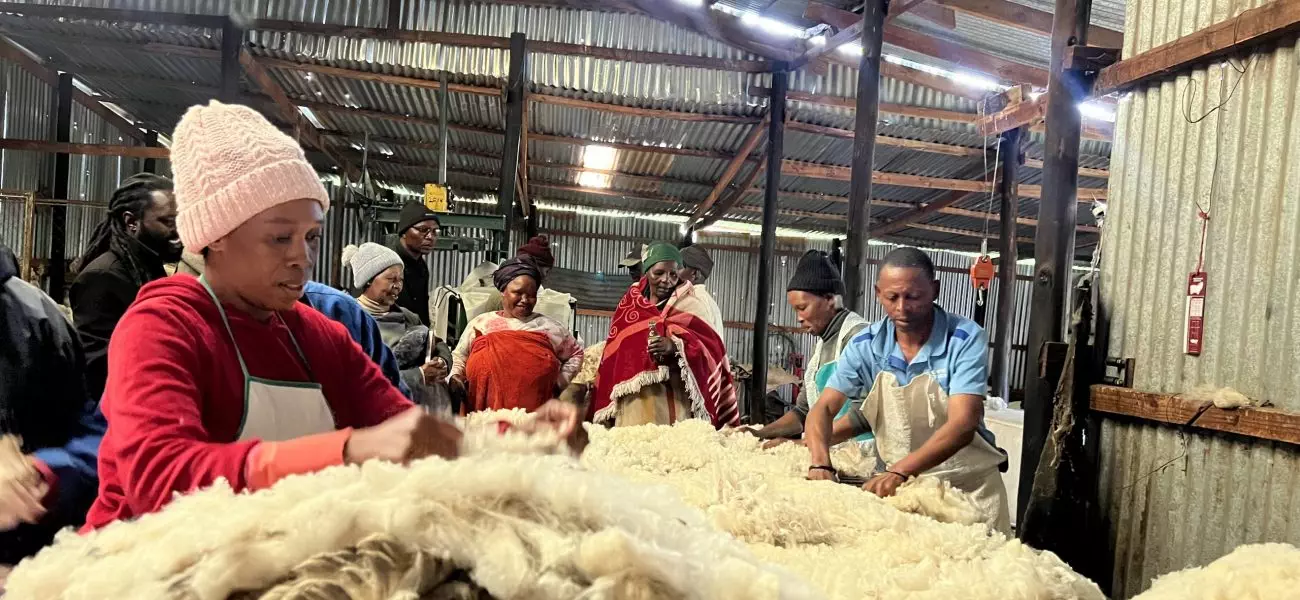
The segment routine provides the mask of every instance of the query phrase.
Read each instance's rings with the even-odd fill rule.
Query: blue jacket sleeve
[[[55,477],[55,494],[48,518],[59,520],[60,526],[71,525],[80,525],[98,492],[97,458],[100,445],[107,426],[106,421],[98,406],[92,405],[80,420],[77,430],[64,446],[38,449],[33,452],[33,456],[45,464]]]

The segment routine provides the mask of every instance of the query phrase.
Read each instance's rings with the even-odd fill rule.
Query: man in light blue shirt
[[[862,397],[843,418],[851,420],[853,432],[873,431],[884,470],[869,479],[863,488],[881,496],[891,496],[902,482],[922,474],[942,479],[972,495],[992,528],[1009,532],[1009,513],[1005,491],[998,469],[1004,457],[983,425],[983,402],[987,387],[988,340],[985,331],[972,321],[949,313],[937,306],[938,284],[931,259],[916,248],[898,248],[884,258],[876,285],[876,296],[888,316],[857,335],[840,355],[839,365],[807,419],[805,441],[811,452],[810,479],[834,479],[837,475],[829,459],[832,420],[850,397]]]

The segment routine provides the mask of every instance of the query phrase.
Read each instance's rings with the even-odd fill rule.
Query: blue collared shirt
[[[947,312],[936,304],[933,328],[927,341],[910,363],[906,361],[895,338],[895,327],[888,318],[873,323],[847,345],[840,357],[836,372],[826,385],[852,398],[865,396],[880,372],[894,373],[899,385],[907,385],[914,377],[929,373],[948,395],[967,394],[984,397],[987,391],[988,367],[988,341],[986,332],[973,321]],[[849,413],[858,416],[853,420],[864,427],[868,426],[859,409]],[[862,401],[856,401],[855,408],[860,406]]]

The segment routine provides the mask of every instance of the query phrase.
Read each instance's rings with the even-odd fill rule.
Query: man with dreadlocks
[[[106,218],[94,230],[89,245],[77,264],[78,274],[70,290],[70,300],[76,329],[86,351],[88,391],[96,401],[102,394],[107,376],[107,355],[109,339],[118,322],[144,284],[165,276],[164,264],[178,262],[182,249],[176,225],[177,210],[171,179],[150,173],[140,173],[125,180],[110,198]]]

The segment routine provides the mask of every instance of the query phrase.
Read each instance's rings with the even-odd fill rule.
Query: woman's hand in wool
[[[431,415],[423,407],[414,407],[373,427],[354,430],[344,449],[345,461],[350,464],[359,464],[371,459],[377,459],[397,463],[404,463],[434,455],[449,459],[457,457],[462,433],[456,426]]]
[[[589,440],[581,424],[583,412],[576,404],[560,400],[551,400],[540,407],[535,411],[536,423],[543,424],[553,427],[560,436],[567,440],[573,450],[580,453],[584,450]]]
[[[6,469],[4,475],[0,480],[0,531],[8,531],[24,523],[32,524],[37,522],[47,513],[42,501],[49,490],[48,485],[38,476],[34,478],[30,475],[36,470]]]

